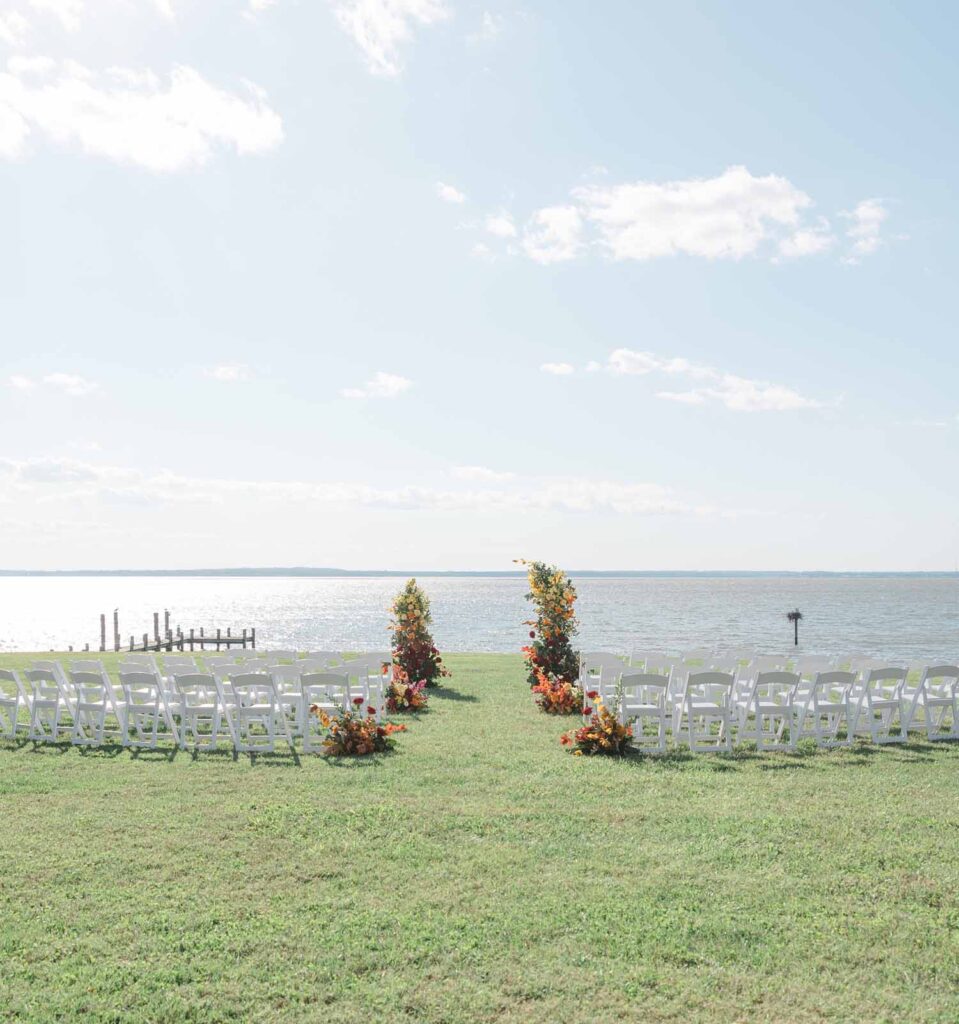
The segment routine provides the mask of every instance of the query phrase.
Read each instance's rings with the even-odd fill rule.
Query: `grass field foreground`
[[[588,1024],[609,1021],[955,1021],[959,1018],[959,745],[923,743],[796,755],[670,756],[611,760],[569,757],[557,740],[570,721],[540,715],[531,703],[519,655],[449,655],[453,676],[388,756],[354,763],[309,757],[144,752],[0,743],[0,1019],[14,1021],[286,1021]],[[32,656],[3,655],[0,666],[24,667]]]

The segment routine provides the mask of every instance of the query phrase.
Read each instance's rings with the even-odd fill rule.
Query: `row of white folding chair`
[[[596,685],[608,706],[618,699],[620,720],[634,722],[634,740],[641,749],[648,748],[652,724],[654,749],[665,750],[665,730],[670,727],[676,740],[687,743],[693,751],[732,750],[734,726],[740,740],[753,740],[761,750],[793,748],[807,736],[822,746],[850,745],[859,733],[879,744],[905,741],[921,710],[928,740],[959,738],[959,668],[952,666],[927,667],[918,682],[910,686],[906,669],[885,667],[871,670],[861,683],[855,673],[833,671],[820,673],[807,685],[798,673],[774,671],[755,674],[744,693],[737,692],[733,673],[705,672],[690,673],[684,681],[681,699],[671,698],[670,679],[667,675],[625,672],[615,683],[598,677]]]

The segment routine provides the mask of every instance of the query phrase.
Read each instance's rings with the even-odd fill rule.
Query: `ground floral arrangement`
[[[438,680],[449,675],[433,639],[430,629],[432,619],[429,599],[415,579],[410,579],[395,599],[391,608],[392,617],[389,628],[392,635],[393,663],[404,673],[407,680],[416,683],[423,682],[427,688],[439,685]]]
[[[522,647],[528,673],[527,679],[537,705],[542,712],[552,715],[581,715],[586,719],[583,725],[562,735],[559,741],[576,756],[623,755],[632,748],[633,729],[619,722],[617,715],[604,706],[597,691],[584,692],[578,681],[580,677],[580,655],[571,644],[579,628],[575,613],[576,591],[567,574],[558,568],[538,561],[517,560],[527,568],[529,591],[526,596],[535,608],[536,617],[524,624],[533,627],[529,632],[530,643]],[[618,693],[614,705],[621,704]]]
[[[317,716],[320,723],[326,731],[326,736],[322,741],[323,755],[336,757],[353,756],[366,756],[391,750],[394,745],[393,734],[406,731],[406,725],[389,723],[380,724],[377,720],[377,708],[368,706],[363,710],[364,698],[358,697],[352,700],[353,708],[332,714],[316,705],[311,705],[310,712]]]
[[[432,622],[429,599],[415,579],[410,579],[391,605],[392,665],[383,665],[384,675],[390,673],[383,690],[383,709],[390,715],[425,711],[428,704],[427,688],[438,686],[438,680],[449,675],[429,629]],[[325,731],[321,744],[324,755],[334,757],[364,757],[389,751],[395,746],[393,735],[407,731],[407,725],[379,721],[377,707],[367,703],[363,697],[355,697],[350,708],[334,712],[315,704],[309,709]]]

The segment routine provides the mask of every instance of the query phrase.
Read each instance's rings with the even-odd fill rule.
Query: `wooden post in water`
[[[169,636],[170,630],[170,613],[169,609],[164,609],[164,634]]]
[[[190,650],[192,653],[194,650],[194,629],[195,628],[191,627],[189,636]]]
[[[153,613],[154,635],[155,643],[159,644],[160,639],[159,620],[159,615],[158,611]]]
[[[251,630],[251,647],[256,650],[256,630],[254,626]]]
[[[143,633],[143,651],[146,652],[148,647],[148,633]]]
[[[106,617],[104,613],[101,613],[100,618],[100,652],[106,652]]]
[[[132,634],[130,637],[129,647],[129,651],[132,652],[134,651],[135,642],[134,637]]]
[[[219,651],[221,642],[221,630],[218,626],[216,633],[216,650]]]
[[[247,648],[247,630],[245,627],[242,632],[242,646],[244,650]]]
[[[113,616],[114,640],[114,651],[119,653],[120,647],[120,637],[119,624],[118,609],[114,609]]]

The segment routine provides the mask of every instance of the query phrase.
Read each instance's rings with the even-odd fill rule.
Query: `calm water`
[[[651,648],[725,647],[747,645],[772,654],[792,643],[791,626],[784,620],[788,609],[801,608],[800,651],[820,653],[869,653],[888,658],[959,658],[959,581],[955,578],[822,578],[754,577],[748,578],[585,578],[578,580],[581,648],[628,651],[633,644]],[[380,649],[387,645],[388,606],[402,579],[386,578],[49,578],[0,578],[0,650],[46,650],[99,643],[99,614],[119,607],[122,636],[152,631],[152,611],[170,608],[173,625],[210,628],[256,626],[260,646],[347,650]],[[525,579],[446,577],[422,579],[432,599],[435,637],[441,649],[452,651],[515,651],[524,642],[528,614]]]

